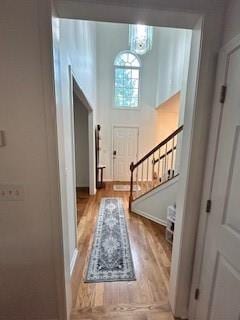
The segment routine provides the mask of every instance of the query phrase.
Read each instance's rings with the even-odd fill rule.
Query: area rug
[[[130,185],[128,184],[114,184],[113,186],[113,190],[116,191],[130,191]],[[133,191],[140,191],[141,189],[142,188],[138,185],[134,184],[133,187]]]
[[[96,282],[119,281],[127,281],[136,280],[135,275],[131,251],[123,205],[120,198],[102,198],[100,206],[98,219],[93,243],[88,265],[85,282]]]

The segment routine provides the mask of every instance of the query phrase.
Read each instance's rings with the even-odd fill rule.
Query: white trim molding
[[[136,214],[138,214],[146,218],[151,220],[152,221],[164,226],[168,225],[167,224],[167,222],[163,220],[153,216],[141,210],[137,209],[133,209],[132,212]]]
[[[198,228],[194,261],[194,265],[189,307],[189,312],[188,319],[193,320],[196,318],[196,313],[199,301],[195,299],[195,292],[196,288],[200,288],[200,283],[203,265],[202,266],[205,246],[205,242],[208,222],[208,216],[206,213],[206,204],[207,200],[211,199],[216,158],[218,150],[218,142],[221,125],[222,114],[223,108],[223,104],[219,101],[220,93],[222,85],[226,85],[226,70],[228,62],[228,55],[233,51],[240,46],[240,33],[222,47],[223,48],[219,51],[218,60],[217,73],[215,87],[213,107],[211,117],[210,130],[205,170],[204,175],[203,192],[201,200],[201,208]]]
[[[180,212],[176,225],[170,281],[169,300],[174,316],[183,318],[188,316],[189,296],[191,284],[192,264],[195,246],[196,231],[198,222],[202,185],[202,174],[204,169],[205,149],[208,138],[209,111],[212,106],[212,87],[215,69],[215,54],[219,47],[221,34],[222,20],[221,8],[216,8],[209,2],[205,9],[199,5],[194,7],[188,4],[186,8],[180,7],[175,4],[170,11],[164,11],[164,6],[159,4],[154,8],[144,8],[143,4],[137,7],[128,5],[113,5],[101,3],[81,1],[57,1],[57,10],[60,17],[65,18],[128,23],[137,23],[140,19],[144,24],[169,27],[189,28],[193,30],[188,77],[188,85],[186,95],[186,108],[184,124],[182,151],[180,170],[181,174],[179,181],[179,193],[177,206]]]
[[[78,256],[78,252],[79,252],[77,248],[74,249],[76,250],[74,250],[70,265],[70,275],[71,277],[74,270],[76,262]]]

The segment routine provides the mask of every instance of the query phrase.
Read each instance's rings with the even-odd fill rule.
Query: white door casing
[[[240,255],[239,251],[240,245],[240,216],[239,212],[240,204],[240,172],[239,168],[240,160],[240,58],[240,42],[236,46],[226,51],[226,59],[224,65],[219,68],[225,68],[224,72],[225,76],[225,83],[227,87],[227,94],[222,111],[216,160],[213,179],[211,199],[212,201],[212,208],[208,218],[208,222],[207,227],[200,281],[200,295],[197,307],[195,319],[202,320],[240,320]]]
[[[130,166],[131,162],[136,162],[138,157],[138,141],[139,129],[136,127],[113,126],[113,149],[112,153],[113,157],[113,181],[130,181]]]

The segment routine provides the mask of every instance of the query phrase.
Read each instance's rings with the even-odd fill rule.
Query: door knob
[[[117,153],[115,149],[113,152],[114,157],[115,156],[116,156]]]

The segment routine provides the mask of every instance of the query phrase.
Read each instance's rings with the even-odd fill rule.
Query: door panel
[[[212,301],[212,303],[209,320],[224,320],[239,319],[239,308],[240,286],[240,275],[238,271],[232,267],[232,265],[220,254],[217,259],[216,270],[216,278],[213,288],[214,286]]]
[[[114,127],[113,132],[113,153],[117,152],[113,157],[113,180],[118,181],[129,181],[130,177],[130,164],[133,160],[134,163],[137,159],[138,147],[138,128],[122,127]]]
[[[232,157],[230,165],[230,172],[229,181],[226,194],[226,201],[224,207],[225,207],[224,212],[224,219],[223,223],[226,224],[239,233],[240,231],[240,217],[239,210],[235,210],[235,208],[240,208],[240,203],[239,190],[238,188],[240,184],[240,172],[239,168],[240,162],[240,141],[239,139],[240,127],[236,126]]]
[[[197,319],[202,320],[240,320],[240,136],[240,49],[237,48],[229,53],[226,65],[226,76],[227,94],[223,109],[215,168],[212,192],[212,210],[209,216],[207,229],[203,262],[200,284],[200,298],[197,309]]]

